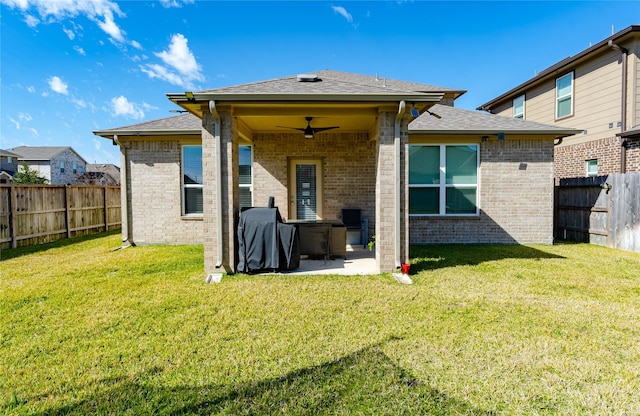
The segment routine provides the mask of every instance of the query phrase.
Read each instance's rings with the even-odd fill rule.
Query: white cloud
[[[125,42],[125,34],[115,22],[116,17],[125,17],[116,2],[109,0],[0,0],[0,3],[4,4],[11,8],[16,8],[21,10],[25,16],[25,21],[30,27],[34,27],[42,21],[61,21],[68,18],[73,19],[80,15],[84,15],[96,24],[114,40],[121,43]],[[28,12],[32,9],[35,9],[41,18],[39,19]],[[65,33],[69,36],[69,32],[65,29]]]
[[[135,48],[139,50],[141,50],[143,49],[141,44],[138,42],[134,40],[135,41],[131,41],[131,45]]]
[[[34,137],[38,137],[38,131],[31,127],[27,127],[22,124],[27,124],[32,120],[32,116],[27,113],[18,113],[17,119],[10,116],[8,116],[9,121],[14,124],[15,130],[23,130],[24,126],[26,131],[32,132],[31,133]]]
[[[160,0],[161,5],[166,8],[177,7],[182,7],[183,5],[196,3],[195,2],[195,0]]]
[[[25,22],[29,27],[34,28],[40,23],[40,20],[36,18],[36,17],[29,14],[26,14],[25,17]]]
[[[144,111],[139,107],[133,103],[129,102],[127,98],[122,96],[112,98],[111,103],[111,107],[112,111],[115,116],[124,116],[130,118],[136,119],[140,119],[144,117]]]
[[[332,8],[335,13],[340,15],[344,17],[347,21],[347,22],[351,23],[353,22],[353,18],[352,16],[344,7],[340,6],[332,6]]]
[[[145,102],[144,101],[142,105],[144,109],[148,111],[157,110],[160,108],[156,106],[154,106]]]
[[[78,107],[79,107],[84,109],[88,107],[88,103],[84,100],[75,98],[71,98],[71,102]]]
[[[75,34],[72,30],[64,28],[63,29],[64,33],[65,33],[70,40],[76,39],[75,38]]]
[[[166,68],[160,65],[156,64],[148,64],[141,68],[142,72],[146,73],[150,78],[157,78],[168,82],[175,85],[183,86],[183,80],[179,75],[172,72]]]
[[[82,47],[76,46],[75,45],[73,49],[81,55],[86,56],[86,52],[85,51]]]
[[[53,76],[48,80],[49,86],[53,91],[64,95],[68,95],[68,84],[64,83],[61,78],[57,76]]]
[[[28,88],[27,86],[27,91],[31,93],[35,93],[35,87],[33,86],[29,86]]]
[[[159,53],[155,53],[164,63],[178,70],[181,74],[194,77],[196,79],[201,75],[199,74],[200,68],[195,59],[193,54],[188,47],[188,40],[181,34],[177,34],[173,36],[168,51],[164,51]]]
[[[176,85],[191,89],[196,81],[204,81],[200,66],[188,46],[188,40],[181,34],[175,34],[172,37],[168,50],[153,54],[163,61],[164,65],[154,64],[148,64],[141,67],[142,72],[146,73],[149,77],[161,79]]]

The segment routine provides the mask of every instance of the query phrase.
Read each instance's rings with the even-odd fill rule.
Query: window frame
[[[75,163],[72,163],[72,173],[76,174],[77,172],[77,163],[73,162]]]
[[[203,217],[204,208],[202,212],[186,212],[186,188],[195,189],[200,188],[203,193],[203,184],[184,184],[185,152],[185,148],[194,147],[199,147],[202,152],[202,144],[183,144],[181,147],[181,165],[180,172],[181,194],[181,215],[184,217]],[[203,174],[203,166],[201,166],[201,171]]]
[[[586,176],[589,177],[594,177],[598,176],[598,167],[599,169],[598,163],[598,159],[590,159],[586,160]],[[590,170],[590,167],[594,166],[591,162],[595,162],[595,173]]]
[[[574,115],[574,72],[572,71],[556,79],[555,96],[555,120],[560,120]],[[560,96],[559,95],[559,89],[558,85],[561,80],[570,76],[571,81],[570,88],[570,93]],[[565,100],[570,99],[570,112],[567,114],[559,115],[560,102]]]
[[[59,164],[60,173],[65,173],[65,165],[64,161],[61,161]]]
[[[411,205],[409,200],[409,217],[476,217],[480,215],[479,201],[480,163],[480,143],[418,143],[416,144],[410,144],[409,147],[439,147],[439,183],[435,184],[413,184],[409,183],[409,178],[407,178],[409,193],[411,188],[417,189],[420,188],[437,188],[439,197],[438,205],[438,213],[411,213]],[[448,184],[446,180],[446,151],[447,147],[456,147],[459,146],[471,146],[475,147],[476,153],[476,184]],[[475,189],[475,213],[446,213],[447,195],[447,189],[457,188],[466,189],[472,188]],[[410,172],[410,166],[408,168]]]
[[[254,150],[253,145],[243,145],[245,144],[237,146],[239,150],[241,146],[242,147],[246,147],[250,149],[251,158],[250,159],[250,165],[251,169],[250,182],[249,184],[240,184],[238,179],[238,184],[239,190],[243,188],[248,189],[251,195],[251,206],[253,206],[254,200],[254,193],[253,189],[254,179]],[[238,163],[240,167],[240,162],[238,162]],[[240,153],[240,150],[237,151]]]
[[[513,104],[513,118],[525,120],[525,108],[526,98],[525,94],[523,94],[513,99],[512,106]],[[520,113],[516,113],[516,100],[520,100],[518,99],[522,99],[522,110]]]

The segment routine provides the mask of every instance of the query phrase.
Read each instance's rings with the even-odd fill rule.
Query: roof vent
[[[297,75],[297,81],[300,82],[315,82],[319,81],[318,75],[316,74],[301,74]]]

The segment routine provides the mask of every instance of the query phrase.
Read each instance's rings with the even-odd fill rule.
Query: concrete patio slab
[[[299,268],[285,274],[301,275],[320,274],[357,275],[377,274],[376,266],[375,253],[361,247],[354,247],[348,245],[346,258],[338,257],[326,260],[322,259],[317,260],[313,259],[301,258]]]

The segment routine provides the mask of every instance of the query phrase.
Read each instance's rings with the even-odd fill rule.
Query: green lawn
[[[243,275],[225,276],[221,284],[205,284],[201,246],[155,246],[120,249],[120,235],[111,233],[18,250],[2,250],[0,267],[0,414],[407,414],[589,414],[640,415],[640,254],[587,245],[527,246],[414,246],[412,256],[412,285],[400,285],[389,275],[348,277],[340,276]]]

